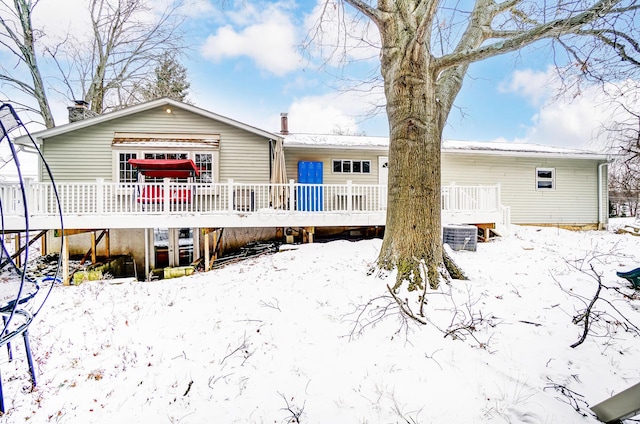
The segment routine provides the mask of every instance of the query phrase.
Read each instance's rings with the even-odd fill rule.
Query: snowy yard
[[[153,282],[93,282],[74,287],[57,287],[30,332],[39,382],[32,393],[22,343],[14,343],[14,362],[3,352],[0,357],[7,412],[0,422],[67,423],[370,423],[597,423],[589,407],[640,381],[640,294],[614,273],[640,266],[640,237],[604,232],[571,232],[558,229],[514,226],[512,236],[479,245],[477,252],[452,252],[469,277],[469,281],[454,281],[429,294],[428,325],[420,326],[401,320],[384,287],[395,278],[367,274],[377,255],[381,240],[303,245],[185,278]],[[582,323],[572,323],[595,294],[598,284],[591,265],[605,286],[592,310],[593,324],[584,343],[572,348],[583,332]]]

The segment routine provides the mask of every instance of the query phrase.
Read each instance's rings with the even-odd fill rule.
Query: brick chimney
[[[283,135],[287,135],[289,134],[288,127],[288,114],[286,113],[281,113],[281,129],[280,133]]]
[[[69,120],[70,123],[82,120],[88,118],[93,117],[98,115],[89,109],[89,103],[83,100],[74,100],[74,106],[67,107],[68,110]]]

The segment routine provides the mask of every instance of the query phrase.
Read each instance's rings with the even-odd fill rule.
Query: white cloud
[[[289,131],[299,133],[312,133],[325,134],[337,132],[354,133],[357,129],[357,125],[353,117],[345,115],[341,109],[325,99],[319,98],[304,98],[293,103],[290,108],[289,117]]]
[[[525,98],[533,105],[540,105],[547,101],[549,97],[553,96],[557,83],[557,76],[553,68],[549,67],[545,72],[535,71],[529,69],[521,70],[517,70],[511,75],[511,79],[499,85],[499,91],[504,92],[515,93]]]
[[[52,39],[57,40],[65,38],[67,34],[72,34],[77,38],[82,38],[90,34],[91,28],[88,7],[88,2],[81,0],[66,0],[63,8],[58,1],[40,1],[34,9],[33,18],[33,24],[35,28],[41,29],[48,39]]]
[[[252,5],[247,4],[244,10],[247,14],[235,13],[231,15],[235,22],[245,26],[239,29],[229,25],[219,28],[216,34],[209,36],[201,49],[202,56],[217,61],[227,58],[247,56],[252,59],[260,69],[281,76],[297,69],[301,66],[302,60],[296,49],[297,32],[291,18],[280,4],[269,5],[266,9],[259,11]],[[246,19],[250,15],[255,19]]]
[[[561,84],[554,69],[550,67],[544,72],[538,72],[530,70],[515,71],[509,81],[500,87],[501,91],[517,93],[539,108],[537,112],[533,115],[525,137],[512,141],[596,150],[603,150],[606,146],[608,134],[602,129],[610,126],[612,120],[621,118],[612,114],[612,106],[611,99],[607,99],[599,85],[587,88],[577,93],[561,93]]]
[[[333,133],[354,134],[360,134],[365,131],[364,127],[367,123],[371,127],[380,122],[370,123],[367,118],[376,121],[371,116],[372,105],[381,101],[381,90],[376,90],[365,95],[360,92],[352,91],[315,96],[308,96],[297,99],[289,106],[289,131],[293,133],[310,133],[329,134]],[[385,135],[383,130],[373,131],[370,135]],[[386,118],[384,117],[382,127],[386,125]]]
[[[190,18],[216,17],[220,14],[212,2],[208,0],[186,0],[179,9],[179,13]],[[157,1],[159,3],[156,7],[156,9],[161,11],[169,5],[173,4],[174,0]]]
[[[563,146],[581,148],[600,148],[599,134],[605,122],[610,119],[610,113],[605,105],[598,101],[598,94],[593,90],[589,90],[570,103],[556,101],[543,106],[533,118],[533,124],[530,128],[526,137],[527,142],[539,144],[552,144],[558,146]]]

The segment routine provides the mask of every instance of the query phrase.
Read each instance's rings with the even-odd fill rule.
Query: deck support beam
[[[92,232],[91,233],[91,264],[95,264],[97,260],[96,249],[96,232],[94,231]]]
[[[205,271],[208,271],[210,266],[210,255],[209,238],[210,240],[208,228],[207,228],[204,232],[204,267]]]
[[[63,279],[63,285],[70,285],[69,274],[70,270],[69,261],[69,248],[68,237],[70,237],[66,235],[62,237],[62,249],[61,253],[63,257],[62,263],[63,265],[63,273],[62,271]]]
[[[144,264],[145,276],[145,280],[149,280],[150,267],[149,250],[149,243],[150,245],[149,236],[149,228],[145,228],[144,231]]]
[[[14,251],[19,253],[16,255],[14,255],[14,262],[16,266],[16,267],[20,268],[22,263],[21,258],[21,233],[19,232],[14,234]]]
[[[211,270],[213,264],[217,258],[217,252],[219,237],[219,229],[205,228],[200,230],[204,237],[204,268],[205,272]],[[213,248],[213,251],[211,251],[211,244]],[[209,241],[212,236],[213,240]]]

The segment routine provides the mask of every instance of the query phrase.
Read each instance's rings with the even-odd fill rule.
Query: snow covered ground
[[[93,282],[74,287],[56,287],[30,332],[39,382],[32,393],[22,343],[14,342],[14,362],[0,352],[0,361],[7,411],[0,422],[67,423],[291,423],[597,423],[589,407],[640,381],[640,294],[614,273],[640,266],[640,238],[608,231],[570,232],[555,228],[514,227],[512,236],[477,245],[477,252],[452,252],[470,279],[451,282],[428,294],[428,325],[422,326],[402,320],[384,287],[395,278],[366,273],[374,263],[382,240],[346,241],[302,245],[185,278],[153,282]],[[592,310],[592,325],[584,344],[571,348],[583,333],[583,323],[572,323],[596,293],[599,275],[604,287]]]

